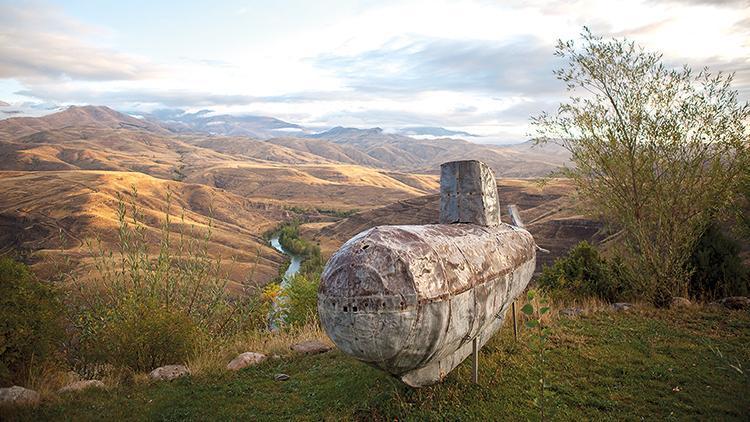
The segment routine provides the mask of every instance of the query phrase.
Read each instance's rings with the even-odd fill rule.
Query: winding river
[[[271,246],[281,253],[287,255],[290,259],[290,263],[283,276],[280,284],[282,289],[287,287],[290,281],[298,272],[302,261],[302,257],[292,254],[283,248],[279,241],[279,235],[274,235],[270,240]],[[269,314],[269,329],[272,331],[276,331],[280,321],[277,320],[279,306],[278,299],[273,305],[273,309]]]

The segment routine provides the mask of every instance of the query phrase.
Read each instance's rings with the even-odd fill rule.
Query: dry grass
[[[217,375],[227,371],[226,366],[238,354],[251,351],[264,354],[270,357],[276,356],[285,357],[293,355],[292,345],[303,341],[316,340],[333,347],[333,344],[315,321],[301,326],[278,332],[254,331],[238,335],[230,339],[213,342],[203,345],[194,356],[186,364],[194,376]],[[41,365],[35,367],[24,386],[38,392],[45,402],[55,401],[59,399],[59,390],[66,385],[84,379],[73,371],[61,369],[59,366]],[[101,369],[102,376],[98,379],[108,388],[115,388],[125,385],[143,385],[151,382],[148,373],[137,373],[112,367]]]
[[[317,323],[312,321],[304,325],[277,332],[255,331],[238,335],[228,340],[207,345],[198,352],[195,357],[189,360],[188,365],[192,373],[196,375],[217,373],[226,370],[226,365],[240,353],[249,352],[263,353],[268,356],[287,356],[293,353],[290,348],[295,343],[312,340],[317,340],[332,346],[333,344]]]

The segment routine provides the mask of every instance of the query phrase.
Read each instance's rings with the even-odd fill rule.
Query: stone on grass
[[[154,369],[149,375],[150,379],[159,381],[164,380],[168,381],[185,376],[190,375],[190,371],[186,366],[182,365],[167,365]]]
[[[227,366],[228,370],[236,371],[247,367],[256,365],[264,361],[267,357],[266,355],[254,352],[244,352],[233,359]]]
[[[40,395],[36,391],[17,386],[14,386],[6,388],[0,388],[0,406],[11,406],[34,405],[38,404],[40,400]]]
[[[670,307],[687,307],[691,306],[691,303],[689,299],[682,297],[673,297],[670,304]]]
[[[313,340],[299,343],[292,345],[291,348],[294,351],[302,354],[309,355],[327,352],[327,351],[331,350],[331,347],[319,341]]]
[[[572,316],[576,316],[580,315],[585,312],[582,308],[576,307],[570,307],[572,308],[567,308],[563,309],[558,313],[561,315],[570,317]]]
[[[718,301],[725,307],[732,310],[749,309],[750,307],[750,298],[743,296],[734,296],[730,297],[726,297]]]
[[[625,311],[630,310],[633,306],[632,304],[624,302],[620,302],[612,304],[612,308],[616,311]]]
[[[275,381],[286,381],[290,379],[290,376],[286,374],[282,373],[279,373],[274,376]]]
[[[58,390],[58,393],[76,392],[91,388],[99,388],[103,389],[106,388],[103,382],[99,380],[81,380],[69,384]]]

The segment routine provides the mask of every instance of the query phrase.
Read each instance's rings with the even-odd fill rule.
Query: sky
[[[564,64],[553,55],[556,40],[577,39],[584,25],[604,37],[628,37],[652,51],[660,51],[669,65],[685,64],[736,73],[735,86],[742,100],[750,100],[750,0],[730,1],[685,0],[681,1],[450,1],[237,1],[14,1],[0,0],[0,101],[35,109],[72,104],[106,105],[123,111],[146,112],[167,107],[192,111],[207,109],[220,113],[267,115],[310,127],[380,127],[388,130],[413,126],[438,126],[477,134],[479,142],[519,142],[529,138],[529,116],[554,109],[568,97],[563,83],[554,79],[553,70]]]

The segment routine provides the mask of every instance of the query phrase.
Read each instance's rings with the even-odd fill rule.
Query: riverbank
[[[274,292],[273,306],[269,314],[269,325],[272,331],[283,325],[291,326],[305,324],[316,319],[317,299],[317,290],[322,270],[325,264],[325,259],[321,256],[320,247],[302,238],[299,232],[299,221],[293,221],[284,224],[268,235],[270,244],[280,252],[290,257],[286,264],[280,268],[279,275],[274,283],[267,288]]]
[[[471,362],[465,361],[439,385],[413,390],[387,375],[336,351],[314,356],[287,355],[235,373],[223,371],[162,383],[137,383],[104,391],[95,390],[48,399],[38,408],[2,412],[3,420],[239,420],[348,420],[416,420],[437,419],[460,420],[536,419],[537,374],[533,356],[527,346],[528,332],[522,328],[518,342],[514,341],[509,323],[480,351],[480,385],[471,385]],[[744,420],[750,407],[750,348],[750,313],[692,306],[670,310],[645,308],[626,312],[602,311],[576,317],[560,317],[553,321],[545,373],[548,385],[546,413],[556,420],[581,420],[604,419],[633,420],[693,419]],[[283,382],[273,380],[276,373],[289,374],[290,380]]]

